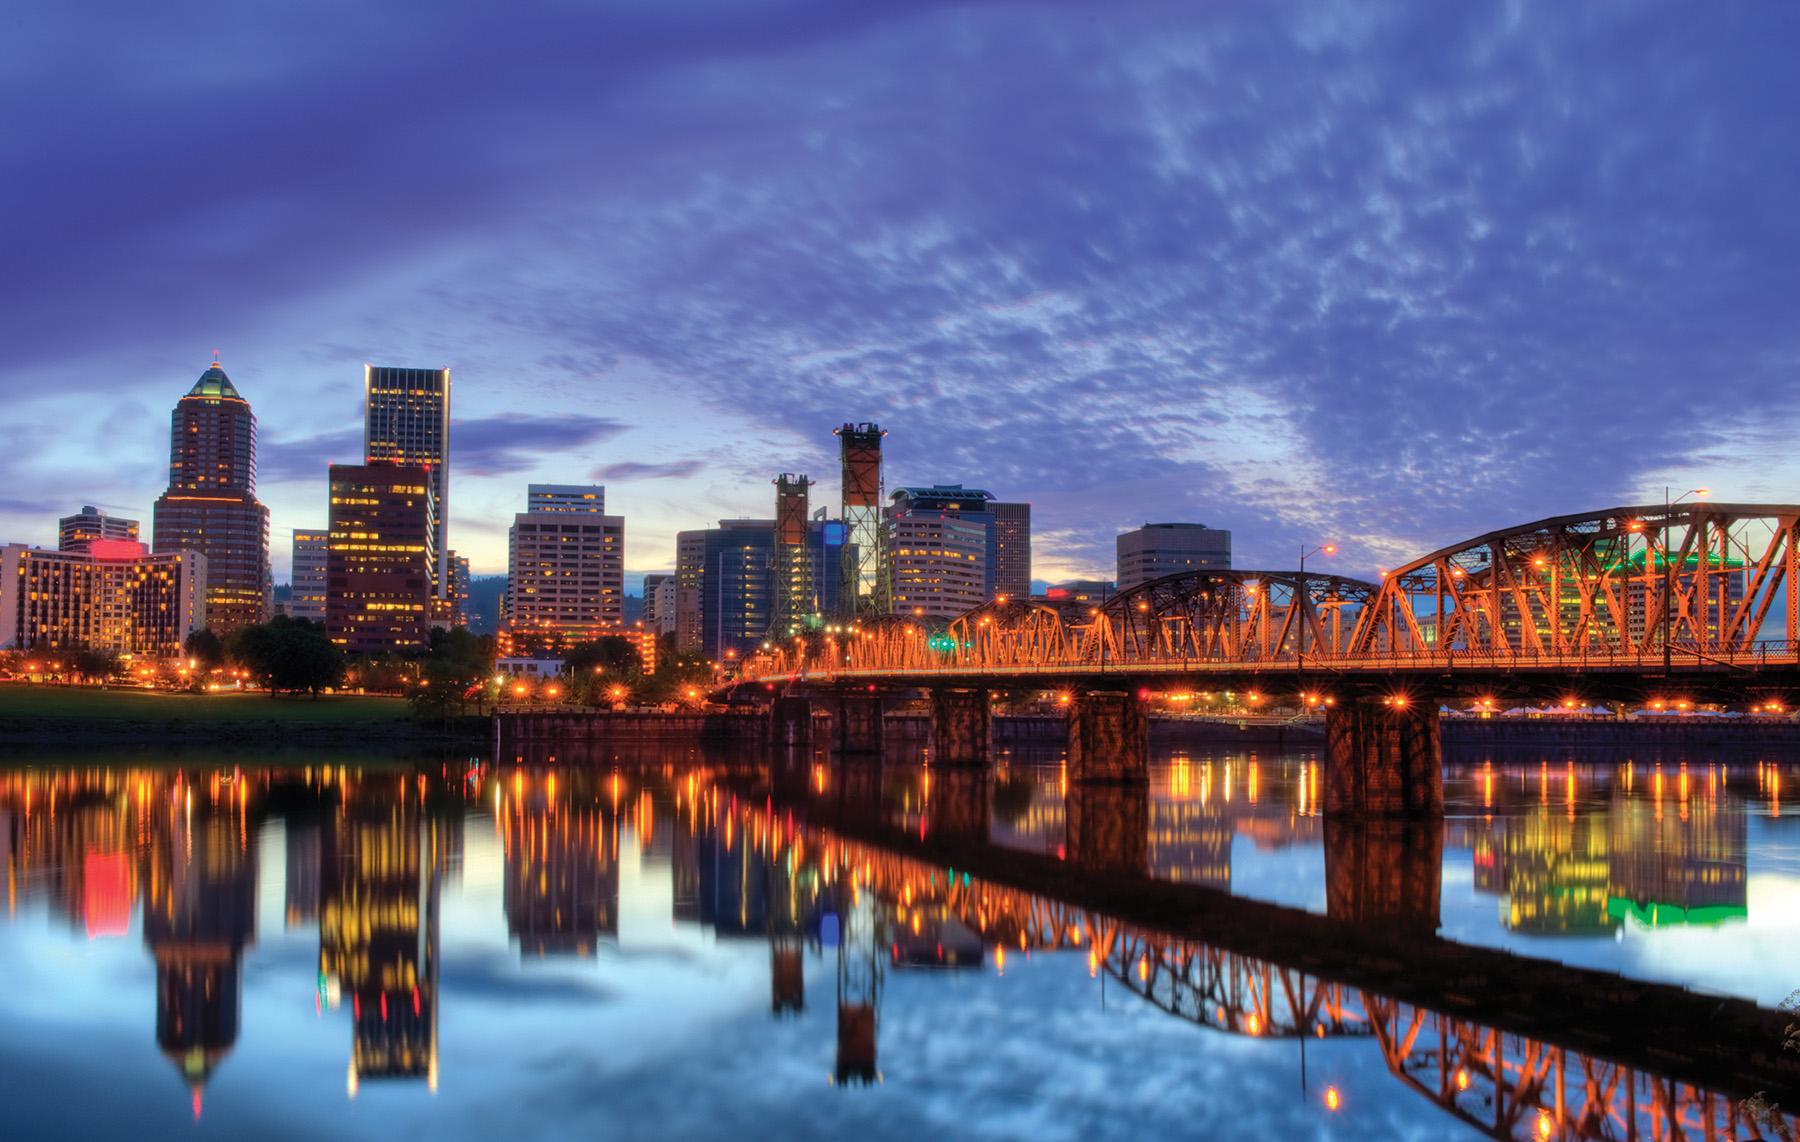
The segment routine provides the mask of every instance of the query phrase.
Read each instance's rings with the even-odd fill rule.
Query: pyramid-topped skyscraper
[[[153,549],[159,554],[190,550],[206,556],[206,613],[209,628],[221,635],[268,618],[272,587],[269,560],[269,513],[255,496],[257,419],[216,359],[178,403],[173,412],[169,486],[155,504]]]

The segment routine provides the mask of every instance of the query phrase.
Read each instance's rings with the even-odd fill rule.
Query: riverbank
[[[0,686],[0,752],[20,747],[209,745],[271,747],[308,746],[377,746],[388,749],[482,746],[490,739],[490,721],[484,717],[419,720],[404,699],[383,696],[329,695],[316,698],[246,693],[192,694],[126,689],[10,684]]]

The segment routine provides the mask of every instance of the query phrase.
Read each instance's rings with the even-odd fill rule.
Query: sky
[[[1630,2],[1490,4],[845,0],[199,4],[62,1],[8,5],[0,17],[0,249],[0,541],[53,544],[56,517],[88,502],[145,520],[166,479],[169,412],[216,350],[260,419],[260,496],[272,509],[277,580],[286,579],[289,529],[324,524],[326,463],[359,460],[363,363],[453,368],[451,542],[483,574],[504,571],[506,528],[531,482],[602,482],[625,524],[628,572],[669,569],[677,530],[772,512],[776,473],[811,473],[816,503],[837,507],[836,424],[877,420],[887,431],[887,485],[958,481],[1033,504],[1035,576],[1111,575],[1115,534],[1148,521],[1196,521],[1232,530],[1238,567],[1291,567],[1300,545],[1336,542],[1335,569],[1363,575],[1497,527],[1708,486],[1721,501],[1797,502],[1800,346],[1798,6]]]

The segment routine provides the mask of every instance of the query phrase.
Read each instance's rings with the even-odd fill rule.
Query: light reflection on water
[[[1284,998],[1265,964],[1155,934],[820,828],[773,800],[759,766],[706,764],[679,748],[663,765],[590,768],[20,770],[0,777],[9,911],[0,931],[0,1062],[18,1135],[546,1136],[607,1130],[642,1137],[960,1133],[1083,1139],[1139,1134],[1433,1138],[1480,1132],[1451,1114],[1483,1086],[1440,1058],[1438,1082],[1473,1090],[1434,1099],[1416,1089],[1423,1065],[1377,1047],[1410,1011],[1290,971]],[[1370,922],[1412,924],[1446,939],[1774,1004],[1800,981],[1800,839],[1779,801],[1796,768],[1488,762],[1450,770],[1447,820],[1427,869],[1361,895],[1330,886],[1316,758],[1192,752],[1164,757],[1144,798],[1071,798],[1057,763],[1004,763],[991,778],[904,763],[849,771],[822,758],[792,764],[802,800],[863,799],[878,825],[917,843],[993,847]],[[1237,989],[1223,1005],[1182,987],[1209,955],[1213,988]],[[1537,1137],[1540,1121],[1528,1113],[1503,1133]]]

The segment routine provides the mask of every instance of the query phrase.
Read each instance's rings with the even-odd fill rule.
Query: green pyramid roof
[[[186,395],[190,397],[199,397],[243,400],[219,364],[216,362],[205,371]]]

